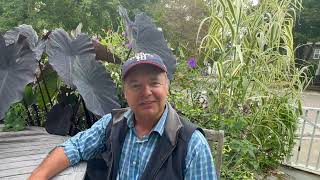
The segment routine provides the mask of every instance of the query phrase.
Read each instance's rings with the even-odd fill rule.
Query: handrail
[[[295,133],[299,135],[296,138],[296,143],[298,150],[297,148],[297,153],[296,155],[292,157],[288,156],[286,162],[283,163],[287,165],[296,168],[302,168],[305,170],[309,172],[313,172],[317,171],[320,175],[320,168],[319,170],[320,162],[320,150],[317,148],[312,148],[313,146],[315,137],[317,137],[316,130],[320,130],[320,126],[318,122],[320,115],[320,108],[312,107],[302,107],[303,113],[298,119],[300,120],[298,122],[300,131]],[[306,161],[302,160],[300,160],[300,156],[301,152],[306,152],[307,157]],[[315,165],[309,165],[309,161],[312,160],[312,159],[317,161]],[[315,113],[315,117],[311,119],[307,119],[310,117],[310,112]],[[314,155],[311,158],[311,154],[317,154],[319,155],[315,158]],[[307,136],[305,135],[308,134],[309,139],[302,139],[306,137]],[[304,142],[303,144],[302,141],[307,141],[308,145],[307,146]],[[308,133],[304,132],[308,131]]]
[[[307,110],[320,111],[320,108],[315,107],[311,107],[303,106],[302,108],[303,110]]]

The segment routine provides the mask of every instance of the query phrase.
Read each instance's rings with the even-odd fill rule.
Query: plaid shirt
[[[167,107],[165,111],[160,119],[149,135],[147,135],[140,139],[136,136],[133,120],[133,112],[129,110],[124,116],[127,118],[127,122],[129,129],[125,138],[125,141],[122,149],[117,179],[126,180],[137,180],[141,177],[148,162],[158,139],[162,136],[167,115],[168,109]],[[89,160],[105,150],[105,131],[108,124],[112,119],[111,114],[107,114],[93,125],[90,129],[79,133],[59,146],[63,147],[66,154],[72,166],[76,164],[81,160]],[[213,180],[217,179],[216,176],[213,160],[208,143],[202,134],[197,129],[192,135],[188,145],[188,149],[186,159],[185,180]]]

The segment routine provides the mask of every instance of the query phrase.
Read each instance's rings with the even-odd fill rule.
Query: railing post
[[[296,160],[295,164],[297,164],[297,163],[299,159],[301,149],[302,139],[304,132],[306,121],[307,120],[303,119],[303,124],[300,137],[298,149]],[[305,117],[309,116],[308,115],[308,110],[306,110],[305,113]]]
[[[316,170],[320,169],[319,168],[320,156],[320,150],[319,152],[316,166]]]
[[[316,126],[313,126],[313,130],[311,138],[311,141],[309,147],[307,159],[306,163],[306,167],[310,166],[309,165],[310,156],[313,143],[315,134]],[[317,111],[316,118],[315,116],[314,124],[317,125],[317,119],[318,121],[320,111]]]

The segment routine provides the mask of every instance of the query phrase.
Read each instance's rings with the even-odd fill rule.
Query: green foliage
[[[42,32],[43,29],[52,30],[56,28],[62,28],[68,31],[75,29],[80,22],[83,24],[83,32],[94,33],[101,33],[103,29],[117,29],[119,24],[117,8],[120,3],[134,12],[143,11],[145,6],[158,0],[141,0],[137,1],[127,0],[114,0],[110,1],[98,0],[44,0],[40,1],[36,0],[14,0],[10,1],[6,0],[0,0],[0,31],[4,32],[20,24],[27,24],[32,25],[37,32]]]
[[[267,173],[276,168],[290,153],[293,146],[293,140],[299,114],[296,108],[300,105],[301,93],[305,85],[301,80],[301,76],[304,72],[296,68],[294,60],[292,28],[295,20],[295,8],[299,8],[299,1],[293,0],[271,1],[260,1],[260,5],[253,7],[247,0],[213,0],[210,9],[211,15],[204,19],[202,24],[209,24],[206,36],[199,41],[199,50],[196,57],[197,67],[193,68],[188,65],[187,60],[191,54],[180,47],[178,69],[171,87],[171,100],[182,113],[199,125],[206,128],[221,129],[225,131],[226,140],[224,154],[224,163],[221,176],[226,179],[254,179],[257,174]]]
[[[297,12],[300,13],[295,26],[295,32],[294,37],[295,35],[295,43],[296,45],[300,44],[304,44],[308,42],[315,42],[320,41],[320,20],[318,16],[320,9],[320,4],[318,0],[303,0],[302,3],[303,9],[302,7],[301,12]]]
[[[173,48],[175,48],[180,44],[184,44],[189,51],[194,54],[196,53],[196,43],[197,31],[202,19],[209,15],[208,2],[201,0],[178,0],[174,1],[168,0],[163,0],[152,4],[146,7],[146,11],[152,16],[155,21],[162,29],[166,37],[172,45]],[[206,32],[207,28],[203,27],[201,34],[202,36]]]
[[[27,117],[25,108],[21,103],[17,103],[13,105],[12,105],[8,112],[6,114],[4,120],[4,126],[3,130],[6,131],[19,131],[24,130],[26,126],[26,123],[25,118]]]
[[[131,52],[127,46],[126,42],[126,38],[124,35],[124,31],[120,25],[119,31],[114,32],[112,31],[105,32],[102,37],[100,43],[110,50],[113,54],[119,57],[123,61],[127,59],[132,52]],[[127,105],[122,92],[121,68],[121,64],[117,64],[109,63],[105,62],[104,64],[106,68],[111,74],[111,76],[116,85],[117,91],[117,95],[119,98],[121,107],[126,107]]]
[[[44,105],[46,105],[48,108],[50,105],[49,97],[50,95],[51,101],[53,101],[57,98],[59,86],[63,85],[62,84],[60,79],[59,79],[57,74],[52,68],[49,64],[48,61],[45,65],[45,69],[42,72],[39,79],[38,80],[39,84],[36,85],[38,86],[34,86],[33,90],[36,96],[36,101],[40,109],[44,109]],[[42,98],[40,90],[40,87],[43,95],[44,101],[42,99]],[[46,90],[47,87],[48,93]],[[46,88],[45,86],[46,83]]]
[[[25,88],[23,98],[23,100],[27,106],[34,104],[36,101],[36,96],[33,91],[33,87],[31,85],[27,85]]]

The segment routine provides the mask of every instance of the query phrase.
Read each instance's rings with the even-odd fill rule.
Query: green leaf
[[[25,87],[24,96],[23,98],[27,106],[31,105],[32,104],[36,103],[36,96],[33,91],[33,87],[30,85],[28,85]]]

